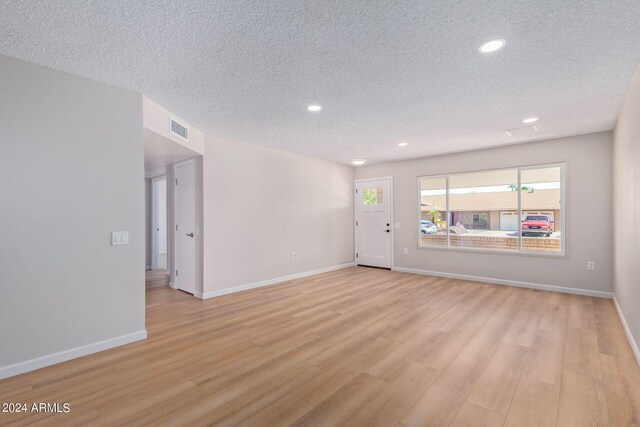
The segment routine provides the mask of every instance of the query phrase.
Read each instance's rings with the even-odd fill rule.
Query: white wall
[[[204,229],[206,238],[204,244],[204,288],[205,294],[252,283],[335,266],[353,261],[353,168],[346,166],[289,153],[241,143],[207,138],[204,160]],[[291,251],[297,251],[297,260],[291,259]]]
[[[612,177],[612,133],[606,132],[523,144],[471,152],[367,166],[356,169],[356,179],[384,176],[394,176],[394,220],[401,223],[401,229],[395,229],[395,243],[394,254],[396,267],[505,280],[606,292],[612,292],[612,199],[611,195]],[[564,258],[548,258],[519,255],[484,254],[417,247],[417,176],[567,161],[567,210],[568,256]],[[586,271],[587,260],[596,260],[597,271]],[[403,255],[403,248],[408,248],[409,254]]]
[[[637,349],[640,344],[640,68],[636,73],[628,92],[614,132],[614,183],[613,187],[615,220],[614,273],[614,294],[628,326],[628,333],[632,335],[635,347],[636,356],[640,364],[640,354]]]
[[[3,184],[0,200],[0,335],[0,377],[140,338],[145,337],[144,250],[144,193],[141,95],[0,55],[0,177]],[[110,231],[129,231],[129,246],[110,246]],[[31,360],[57,352],[66,352],[44,360]],[[6,368],[29,359],[33,362]]]
[[[189,149],[199,154],[203,154],[205,145],[205,135],[188,123],[146,97],[142,95],[143,109],[143,123],[144,127],[166,138],[171,141]],[[189,141],[185,140],[170,132],[170,117],[189,129]]]

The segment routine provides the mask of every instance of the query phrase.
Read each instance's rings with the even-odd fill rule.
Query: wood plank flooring
[[[156,270],[149,270],[145,271],[145,281],[146,289],[149,289],[163,287],[168,287],[170,279],[166,271],[158,269]]]
[[[165,286],[147,289],[147,340],[0,381],[0,402],[67,402],[72,406],[69,414],[0,414],[0,425],[114,425],[331,426],[335,425],[422,426],[592,426],[640,426],[640,372],[610,300],[363,268],[351,268],[204,301]]]

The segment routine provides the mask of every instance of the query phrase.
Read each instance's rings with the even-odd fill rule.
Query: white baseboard
[[[174,288],[172,289],[177,289],[177,287],[174,282],[169,281],[171,282],[169,282],[169,287]]]
[[[302,278],[346,268],[355,266],[355,263],[351,262],[321,269],[300,273],[252,283],[225,289],[206,292],[205,293],[197,292],[193,295],[202,299],[207,299],[229,294],[256,288],[272,285],[295,279]]]
[[[108,339],[55,353],[6,366],[0,367],[0,379],[6,378],[45,367],[112,348],[117,347],[147,338],[147,331],[144,330]]]
[[[567,293],[606,298],[612,298],[612,292],[597,291],[551,285],[533,283],[475,276],[450,273],[398,267],[393,267],[394,271],[433,276],[480,282],[501,285],[543,290],[547,291]]]
[[[633,352],[636,358],[638,365],[640,365],[640,351],[637,342],[633,336],[627,322],[619,305],[616,297],[614,293],[613,297],[613,301],[620,319],[629,342]]]

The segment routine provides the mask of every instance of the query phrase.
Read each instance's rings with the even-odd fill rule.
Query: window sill
[[[434,250],[453,252],[498,255],[517,256],[559,259],[569,259],[568,255],[566,251],[558,253],[524,251],[506,250],[488,249],[464,247],[450,247],[434,245],[417,245],[417,249]]]

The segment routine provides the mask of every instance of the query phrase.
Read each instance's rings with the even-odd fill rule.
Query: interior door
[[[175,200],[176,224],[175,239],[176,243],[175,264],[175,280],[177,288],[193,294],[195,293],[196,273],[196,232],[195,207],[196,203],[195,184],[195,161],[188,161],[177,164],[175,168]]]
[[[165,176],[152,179],[153,191],[153,219],[154,233],[152,241],[153,250],[152,259],[152,263],[153,269],[167,270],[167,247],[168,243],[167,234],[167,180]]]
[[[355,190],[356,243],[356,264],[360,265],[387,268],[391,268],[391,235],[393,231],[391,220],[392,199],[390,178],[376,180],[366,181],[356,181]]]

